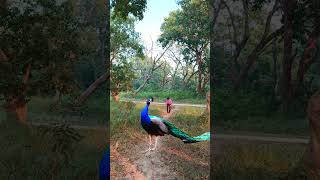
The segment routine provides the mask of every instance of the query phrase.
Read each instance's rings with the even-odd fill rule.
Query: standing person
[[[172,100],[168,97],[167,96],[166,103],[167,109],[167,113],[170,113],[171,109],[171,105],[173,104]]]

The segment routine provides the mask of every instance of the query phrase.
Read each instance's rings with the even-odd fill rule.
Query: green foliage
[[[29,96],[36,89],[53,89],[57,88],[62,92],[69,92],[72,88],[74,84],[71,71],[73,62],[81,49],[77,46],[78,38],[78,25],[73,13],[73,7],[69,0],[57,5],[56,1],[23,1],[19,4],[10,6],[7,11],[1,12],[0,29],[0,39],[1,43],[0,47],[8,57],[8,61],[2,61],[0,68],[1,76],[0,89],[0,93],[6,95],[10,94],[21,95],[27,88]],[[26,86],[23,82],[24,75],[27,70],[29,64],[31,67],[31,74],[30,81]],[[24,2],[23,8],[21,7]]]
[[[114,64],[111,71],[112,76],[111,79],[111,90],[114,95],[116,95],[122,90],[127,90],[132,89],[132,84],[131,84],[134,77],[134,73],[131,68],[132,68],[132,64],[124,60],[122,60],[120,64]]]
[[[114,8],[115,14],[113,15],[116,15],[122,18],[126,18],[131,14],[136,17],[137,17],[141,20],[143,17],[143,12],[145,11],[147,3],[147,0],[112,0],[111,2],[111,6]]]
[[[208,77],[209,71],[209,53],[208,49],[209,39],[209,29],[210,25],[209,16],[209,11],[207,1],[203,0],[183,0],[178,3],[182,8],[171,12],[170,12],[169,16],[165,19],[161,27],[162,34],[158,40],[163,47],[175,45],[180,49],[180,53],[183,57],[179,62],[184,62],[183,66],[184,66],[182,74],[180,71],[179,76],[183,78],[185,88],[188,86],[189,81],[187,75],[194,81],[198,81],[195,84],[199,93],[203,93],[206,89],[205,85],[207,84],[209,76]],[[198,76],[197,78],[193,77],[196,73]]]
[[[208,119],[203,117],[202,115],[205,109],[204,108],[192,107],[180,107],[176,110],[176,114],[172,117],[171,121],[174,122],[175,126],[182,129],[184,131],[193,136],[197,136],[205,132],[209,132],[209,128]]]
[[[3,146],[0,150],[0,179],[84,179],[98,179],[98,174],[97,170],[99,161],[106,145],[106,133],[93,130],[88,131],[72,130],[74,134],[80,134],[84,137],[79,141],[67,141],[71,144],[66,145],[66,142],[57,143],[62,136],[63,133],[66,139],[70,139],[73,135],[67,135],[69,130],[65,129],[57,132],[58,128],[49,129],[49,127],[43,128],[31,127],[28,129],[23,129],[22,127],[15,125],[1,122],[0,127],[0,141]],[[67,146],[73,148],[60,151],[53,151],[54,144],[58,145],[57,147]],[[71,157],[68,161],[64,161],[64,153],[67,153]],[[38,136],[45,130],[49,132],[44,136]]]
[[[276,101],[270,100],[270,96],[267,96],[258,92],[245,91],[236,93],[230,90],[224,89],[214,89],[215,95],[213,98],[214,105],[213,106],[213,115],[214,119],[213,123],[218,127],[224,130],[237,130],[258,132],[271,133],[291,134],[306,135],[308,131],[308,122],[305,117],[305,112],[301,104],[296,104],[296,109],[284,117],[278,109],[280,102]]]
[[[55,154],[57,162],[58,161],[64,161],[67,165],[68,163],[69,165],[72,160],[72,154],[73,154],[75,150],[75,145],[84,137],[77,132],[77,131],[66,124],[56,124],[51,127],[45,126],[40,126],[39,129],[39,136],[43,137],[47,135],[47,139],[51,141],[50,148],[51,152]]]
[[[131,93],[121,93],[121,97],[128,98],[133,98],[141,100],[144,100],[150,97],[153,97],[155,102],[164,102],[167,97],[171,97],[174,102],[178,102],[180,103],[184,102],[201,104],[205,103],[205,98],[204,96],[197,93],[196,92],[179,90],[160,90],[152,89],[148,90],[149,89],[146,90],[141,92],[135,95]]]
[[[142,57],[143,55],[143,46],[139,43],[140,39],[139,35],[135,30],[135,25],[136,19],[131,17],[129,17],[126,19],[119,18],[117,17],[113,17],[115,18],[111,18],[111,28],[110,26],[111,32],[111,50],[110,48],[111,54],[111,58],[114,59],[125,58],[129,58],[135,56]]]
[[[140,115],[135,107],[135,104],[131,102],[126,103],[128,102],[122,103],[122,102],[118,104],[118,103],[111,102],[110,106],[111,108],[110,115],[111,113],[111,133],[112,135],[117,133],[120,130],[126,127],[136,128],[140,126],[139,119]]]
[[[142,132],[144,131],[141,126],[140,123],[140,113],[141,109],[146,105],[144,104],[140,104],[136,105],[135,103],[131,102],[115,102],[111,101],[110,104],[110,108],[111,108],[110,112],[111,118],[110,116],[111,122],[110,120],[111,130],[111,136],[115,139],[123,133],[122,131],[128,131],[132,130]],[[149,109],[149,114],[158,115],[159,115],[160,110],[155,106],[153,108]]]
[[[135,77],[132,69],[135,58],[143,58],[143,48],[139,41],[139,35],[134,29],[134,24],[136,20],[131,17],[124,19],[114,16],[111,20],[111,47],[110,51],[112,67],[111,72],[111,90],[112,94],[117,95],[121,91],[129,90],[132,89],[132,81]]]
[[[165,18],[164,22],[161,27],[162,33],[159,40],[163,46],[167,46],[171,40],[172,41],[184,46],[188,46],[189,50],[194,50],[203,47],[203,45],[208,43],[209,33],[209,23],[208,19],[209,19],[207,3],[201,0],[185,0],[178,2],[181,6],[181,10],[177,10],[170,13],[169,17]]]

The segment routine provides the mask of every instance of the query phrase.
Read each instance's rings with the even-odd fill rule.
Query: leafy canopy
[[[31,90],[39,88],[49,90],[55,86],[59,86],[61,90],[66,91],[70,89],[72,83],[71,72],[72,65],[81,49],[78,46],[77,40],[78,38],[78,24],[73,14],[73,9],[71,1],[66,1],[59,4],[55,1],[47,0],[39,0],[33,1],[26,0],[19,1],[9,6],[7,10],[1,12],[0,25],[0,48],[8,59],[0,61],[0,93],[6,96],[13,95],[21,95],[27,90],[27,94],[31,94]],[[31,67],[30,79],[27,83],[23,83],[23,79],[27,70],[27,67]]]
[[[181,5],[181,9],[174,11],[169,14],[169,17],[165,18],[164,22],[161,27],[162,33],[159,40],[163,46],[167,46],[170,42],[174,42],[180,45],[187,46],[190,50],[195,51],[202,47],[208,43],[209,35],[209,12],[206,0],[183,0],[178,3]]]

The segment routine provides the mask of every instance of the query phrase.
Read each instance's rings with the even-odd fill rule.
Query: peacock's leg
[[[152,148],[152,150],[156,150],[157,143],[158,137],[157,135],[155,138],[155,141],[154,148]]]
[[[143,152],[145,153],[150,151],[151,149],[152,142],[152,138],[150,134],[149,136],[149,148],[145,151]]]

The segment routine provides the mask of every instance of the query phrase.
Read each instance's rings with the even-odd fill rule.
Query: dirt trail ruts
[[[148,179],[166,179],[164,180],[176,179],[177,176],[175,171],[166,164],[165,163],[166,159],[165,158],[163,145],[161,139],[167,137],[159,137],[156,151],[152,151],[145,153],[141,153],[148,148],[149,142],[147,135],[145,138],[138,136],[134,135],[133,139],[136,139],[139,143],[135,144],[130,150],[130,154],[122,155],[118,152],[116,147],[111,147],[111,158],[115,161],[117,161],[120,165],[124,167],[124,175],[119,179],[136,179],[141,180]],[[164,111],[161,115],[162,117],[167,119],[171,117],[172,113],[168,114]],[[124,156],[129,156],[127,157]]]
[[[138,180],[146,180],[147,178],[138,170],[136,166],[129,161],[129,160],[118,153],[115,147],[111,146],[111,158],[114,160],[119,162],[124,168],[125,173],[124,176],[126,178],[132,178]]]
[[[130,155],[126,154],[129,158],[124,157],[125,155],[121,155],[114,147],[112,151],[111,149],[112,158],[124,167],[124,176],[126,176],[121,179],[166,179],[164,180],[178,179],[179,176],[174,167],[170,167],[170,163],[166,163],[168,160],[167,155],[170,154],[175,156],[179,158],[197,165],[205,166],[209,166],[208,163],[202,162],[193,158],[183,151],[172,147],[168,147],[167,142],[164,138],[174,138],[169,136],[159,137],[157,146],[157,150],[146,153],[140,153],[144,150],[148,148],[148,138],[146,137],[144,138],[137,134],[132,136],[132,138],[136,139],[138,143],[133,146],[131,150]],[[160,116],[168,120],[174,114],[174,110],[169,113],[163,111]],[[173,109],[176,110],[177,108]]]
[[[164,150],[166,145],[165,145],[162,140],[164,138],[169,138],[167,137],[159,137],[158,140],[157,149],[158,150],[149,152],[145,154],[144,154],[140,152],[136,153],[137,155],[134,161],[134,165],[135,163],[140,171],[141,170],[148,180],[149,179],[176,179],[176,172],[165,163],[166,159],[165,160],[165,155],[163,152],[163,148]],[[140,141],[141,143],[136,146],[140,151],[148,148],[148,140],[144,140],[146,141]],[[166,119],[168,119],[173,115],[172,110],[171,113],[162,112],[160,116]]]

